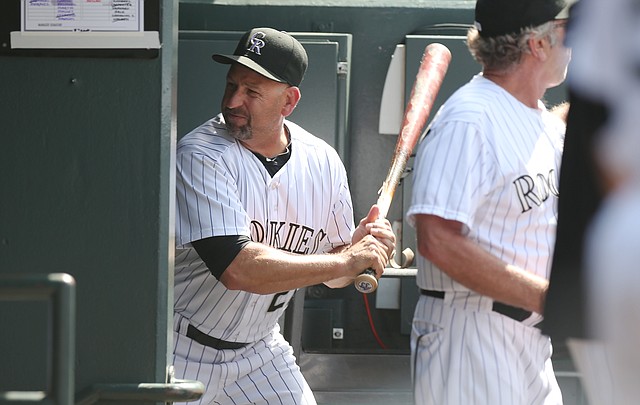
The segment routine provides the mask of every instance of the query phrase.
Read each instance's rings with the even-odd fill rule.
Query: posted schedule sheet
[[[49,31],[72,32],[144,32],[144,0],[21,0],[21,32],[28,32]]]

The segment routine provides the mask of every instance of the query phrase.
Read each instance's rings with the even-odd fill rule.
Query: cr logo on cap
[[[251,37],[250,41],[251,45],[247,50],[247,51],[256,53],[257,55],[261,55],[260,50],[260,49],[264,47],[266,43],[263,41],[265,40],[261,39],[266,37],[266,34],[260,31],[258,31]]]

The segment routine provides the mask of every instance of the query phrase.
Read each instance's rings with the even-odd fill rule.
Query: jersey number
[[[290,292],[282,292],[274,295],[273,299],[268,309],[268,312],[273,312],[280,308],[281,308],[286,304],[288,300],[282,300],[278,302],[281,297],[285,296]]]

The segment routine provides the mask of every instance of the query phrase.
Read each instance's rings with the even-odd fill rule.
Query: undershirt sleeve
[[[243,235],[235,235],[231,236],[222,236],[210,237],[191,242],[192,245],[200,257],[204,262],[214,277],[219,280],[221,276],[240,251],[250,242],[250,237]]]

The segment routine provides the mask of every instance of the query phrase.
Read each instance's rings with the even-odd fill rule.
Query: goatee
[[[248,140],[252,138],[252,130],[249,122],[242,126],[237,126],[232,123],[232,120],[228,119],[226,114],[224,112],[223,115],[228,132],[233,138],[243,141]],[[234,110],[228,109],[228,111],[224,111],[230,113]]]
[[[238,127],[232,126],[227,123],[227,129],[229,134],[234,138],[241,141],[245,141],[251,139],[252,137],[252,132],[250,127],[246,126]]]

